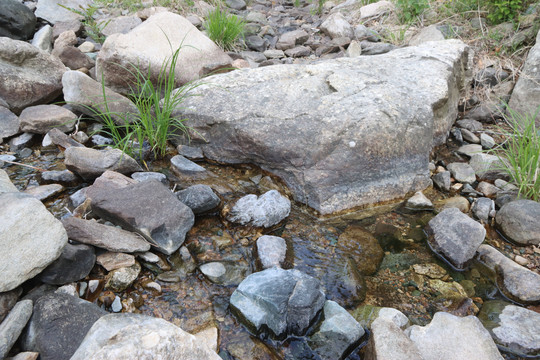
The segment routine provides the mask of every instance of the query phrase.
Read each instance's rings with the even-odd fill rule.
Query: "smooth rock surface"
[[[93,246],[81,244],[75,245],[68,243],[65,246],[60,257],[43,270],[39,277],[42,282],[53,285],[62,285],[80,280],[86,277],[90,272],[95,264],[96,258]]]
[[[258,197],[253,194],[247,195],[239,199],[232,208],[227,217],[229,221],[245,225],[250,224],[257,227],[263,227],[267,228],[277,224],[289,215],[291,207],[290,200],[281,194],[276,190],[271,190]]]
[[[191,127],[201,135],[192,134],[192,142],[198,145],[198,139],[205,138],[200,145],[207,158],[227,163],[253,163],[281,177],[290,188],[296,200],[305,203],[324,214],[345,210],[358,206],[403,197],[406,193],[424,189],[429,183],[428,160],[432,145],[443,143],[456,116],[459,91],[468,80],[469,49],[459,41],[449,40],[396,50],[383,56],[335,59],[308,65],[280,65],[231,72],[210,77],[205,84],[195,90],[200,96],[190,97],[183,105],[184,110],[176,112],[176,116],[188,118]]]
[[[540,245],[540,203],[530,200],[517,200],[506,204],[497,212],[496,221],[498,228],[509,238],[513,241],[523,245],[528,245],[532,244],[536,245]]]
[[[0,194],[8,192],[18,192],[18,190],[16,186],[12,183],[8,175],[4,170],[0,169]]]
[[[40,201],[28,195],[13,192],[0,194],[0,245],[3,250],[3,256],[0,262],[0,271],[3,275],[0,279],[0,292],[12,290],[25,281],[37,275],[52,262],[59,257],[68,239],[66,232],[61,224],[45,207]]]
[[[70,147],[65,150],[65,164],[68,169],[76,173],[86,180],[92,180],[98,177],[108,170],[115,171],[124,174],[128,174],[142,170],[139,164],[132,158],[119,149],[109,149],[99,150],[83,147]]]
[[[0,105],[0,143],[3,138],[11,137],[19,132],[20,124],[19,118],[8,109]]]
[[[15,40],[28,40],[33,35],[37,20],[33,12],[29,8],[18,1],[14,0],[3,0],[1,9],[0,10],[0,37],[8,37]]]
[[[71,8],[79,10],[81,5],[84,9],[92,4],[92,0],[39,0],[35,14],[39,18],[43,19],[52,24],[59,22],[64,22],[76,20],[82,20],[82,16],[60,6],[62,5],[68,8]]]
[[[71,359],[72,360],[126,360],[137,359],[141,360],[166,359],[199,360],[205,359],[212,360],[217,360],[221,359],[215,352],[204,345],[194,336],[184,331],[178,327],[162,319],[136,314],[124,314],[109,314],[96,321]]]
[[[469,164],[465,163],[450,163],[447,167],[456,181],[469,184],[474,183],[476,180],[475,171]]]
[[[473,258],[479,246],[484,240],[486,234],[486,230],[483,226],[464,214],[458,208],[450,208],[442,211],[435,217],[429,221],[426,231],[428,235],[428,242],[433,250],[451,262],[452,265],[459,269],[463,268],[467,262]]]
[[[371,331],[369,342],[366,349],[366,360],[424,360],[417,347],[403,331],[393,322],[378,317],[371,325],[370,329]]]
[[[150,180],[120,188],[92,188],[87,191],[87,196],[92,199],[92,209],[101,217],[132,231],[139,233],[154,246],[157,250],[166,254],[171,254],[179,248],[184,242],[186,233],[190,230],[194,223],[194,215],[190,208],[183,204],[167,187],[157,180]]]
[[[215,194],[210,186],[202,184],[198,184],[189,187],[176,193],[180,201],[186,205],[191,208],[194,214],[200,214],[213,209],[219,205],[221,201],[219,197]]]

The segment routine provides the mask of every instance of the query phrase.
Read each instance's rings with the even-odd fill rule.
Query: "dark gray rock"
[[[124,174],[128,174],[142,170],[139,164],[132,158],[119,149],[109,149],[99,150],[83,147],[70,147],[65,150],[65,164],[68,169],[76,173],[86,180],[92,180],[98,177],[108,170],[115,171]]]
[[[361,47],[362,51],[362,55],[378,55],[388,53],[398,48],[395,45],[387,43],[375,43],[368,41],[365,40],[360,42]]]
[[[4,107],[0,106],[0,143],[3,138],[11,137],[19,132],[20,123],[19,118],[8,109]]]
[[[498,212],[496,216],[496,222],[499,229],[510,239],[520,244],[527,245],[533,244],[540,245],[540,203],[530,200],[518,200],[506,203]]]
[[[150,245],[142,236],[118,228],[97,223],[95,220],[85,220],[73,217],[68,217],[61,220],[70,239],[86,244],[92,245],[98,247],[111,251],[118,252],[129,252],[127,253],[149,251]]]
[[[72,172],[66,169],[67,170],[61,170],[45,171],[40,174],[42,181],[47,183],[56,182],[71,184],[77,182],[80,178]]]
[[[210,186],[201,184],[197,184],[189,187],[176,193],[179,200],[190,208],[191,208],[194,214],[200,214],[213,209],[217,207],[220,203],[220,198],[215,194]]]
[[[231,297],[230,304],[232,311],[242,323],[255,333],[261,336],[270,336],[275,338],[282,339],[288,335],[303,336],[318,312],[322,309],[325,299],[318,280],[295,270],[285,270],[278,268],[272,268],[250,275],[240,284]]]
[[[486,230],[483,226],[466,215],[456,208],[449,208],[442,211],[428,223],[426,230],[428,237],[428,242],[433,251],[447,259],[454,266],[459,269],[463,269],[467,262],[473,258],[479,246],[484,240],[486,234]]]
[[[469,184],[474,183],[476,180],[475,171],[469,164],[465,163],[459,163],[455,162],[448,165],[447,167],[456,181]]]
[[[191,160],[200,160],[204,159],[204,156],[202,151],[199,147],[195,147],[186,145],[178,145],[177,148],[178,153],[183,156]]]
[[[239,199],[232,208],[227,216],[229,221],[245,225],[250,224],[257,227],[270,227],[277,224],[289,215],[291,207],[289,199],[282,195],[276,190],[271,190],[258,197],[253,194],[247,195]]]
[[[267,40],[260,37],[261,36],[255,35],[250,35],[245,38],[246,45],[251,49],[255,51],[263,52],[267,49],[269,44]]]
[[[436,187],[444,191],[450,191],[451,181],[451,173],[448,171],[443,171],[433,176],[432,179]]]
[[[32,314],[33,304],[32,300],[22,300],[16,304],[10,312],[8,316],[4,319],[0,325],[0,358],[5,359],[12,347],[19,337],[22,331],[26,325]]]
[[[68,243],[64,248],[60,257],[48,266],[39,276],[39,278],[42,282],[53,285],[61,285],[80,280],[86,277],[92,269],[96,261],[96,257],[93,246],[83,245],[85,244],[73,245]]]
[[[480,197],[482,198],[477,199],[472,207],[472,211],[476,218],[483,221],[483,222],[487,222],[489,220],[489,216],[491,212],[491,211],[495,210],[495,205],[494,201],[490,199],[485,197]]]
[[[246,2],[243,0],[226,0],[225,2],[229,8],[230,7],[231,9],[240,10],[245,10],[246,8]]]
[[[8,37],[17,40],[27,40],[31,38],[34,33],[37,20],[35,15],[29,8],[18,1],[14,0],[2,0],[2,5],[0,8],[0,37]]]
[[[189,97],[175,116],[189,119],[190,126],[198,133],[192,135],[192,143],[200,146],[207,158],[226,163],[253,163],[281,177],[290,188],[296,200],[305,203],[324,214],[340,211],[367,204],[403,197],[407,192],[423,190],[430,183],[428,168],[431,145],[443,143],[457,114],[457,102],[459,91],[467,79],[468,63],[468,48],[457,40],[448,40],[393,51],[387,55],[374,57],[344,58],[312,64],[278,65],[227,73],[208,78],[206,83],[194,91],[202,96]]]
[[[325,302],[323,310],[323,320],[316,332],[308,337],[308,343],[312,350],[323,360],[328,360],[343,359],[358,343],[365,332],[361,325],[344,309],[335,302],[330,300]]]
[[[40,360],[69,360],[81,343],[87,332],[98,319],[108,313],[94,304],[70,295],[51,293],[40,297],[35,303],[34,312],[26,329],[22,348],[27,351],[35,351],[40,353]]]
[[[167,254],[173,254],[184,242],[186,233],[190,230],[194,223],[194,215],[191,209],[185,205],[165,186],[160,181],[150,180],[120,188],[92,188],[87,191],[87,196],[92,199],[92,209],[101,217],[132,231],[139,233],[149,241],[157,250]]]

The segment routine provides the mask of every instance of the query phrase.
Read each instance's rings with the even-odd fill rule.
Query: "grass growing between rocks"
[[[225,50],[234,50],[240,38],[244,34],[245,21],[235,15],[229,13],[225,10],[218,6],[212,11],[208,15],[204,24],[204,26],[210,39],[214,41],[219,46]]]
[[[196,82],[190,82],[179,88],[176,88],[175,75],[175,70],[181,47],[161,66],[156,85],[150,81],[150,69],[147,75],[143,74],[137,66],[133,65],[133,70],[128,71],[136,78],[131,90],[130,97],[138,109],[138,114],[117,114],[110,111],[105,94],[105,88],[103,84],[104,103],[105,111],[96,113],[106,127],[102,131],[113,139],[115,147],[119,148],[129,155],[143,160],[148,151],[152,152],[155,157],[162,157],[166,154],[168,141],[175,135],[182,133],[189,137],[188,128],[185,123],[186,119],[179,119],[171,115],[173,111],[179,108],[184,100],[189,96],[193,96],[192,91],[202,83]],[[119,125],[114,120],[115,115],[123,120],[123,124]]]
[[[509,108],[509,115],[504,118],[511,130],[502,130],[503,134],[507,140],[493,151],[502,164],[502,170],[506,172],[510,177],[519,190],[519,194],[536,201],[540,201],[540,130],[535,124],[535,120],[538,115],[538,110],[534,116],[525,116]]]
[[[93,4],[86,7],[81,6],[80,4],[79,9],[67,7],[61,4],[58,5],[74,13],[83,17],[82,21],[86,35],[90,37],[98,43],[103,44],[106,37],[102,33],[103,29],[109,24],[109,21],[103,22],[97,22],[94,17],[96,13],[99,9],[99,7]]]

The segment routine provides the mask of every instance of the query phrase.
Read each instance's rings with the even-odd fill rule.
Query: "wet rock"
[[[233,207],[227,217],[229,221],[245,225],[250,224],[257,227],[270,227],[277,224],[289,215],[291,207],[290,200],[275,190],[271,190],[258,197],[253,194],[247,195],[239,199]]]
[[[35,14],[39,18],[43,19],[52,24],[59,22],[64,22],[76,20],[82,20],[82,16],[60,6],[60,4],[68,8],[78,9],[81,7],[86,8],[92,4],[92,0],[63,0],[60,2],[56,0],[39,0]]]
[[[256,244],[258,261],[260,262],[262,269],[266,269],[274,267],[282,267],[285,260],[287,249],[287,245],[284,239],[276,236],[265,235],[258,238]]]
[[[286,50],[294,48],[297,45],[301,45],[305,43],[309,38],[309,34],[304,30],[300,29],[298,30],[290,31],[285,33],[281,35],[276,45],[276,49],[281,50]]]
[[[408,328],[406,332],[412,341],[417,347],[423,359],[427,360],[444,359],[450,360],[473,359],[483,360],[486,359],[495,359],[502,360],[503,358],[500,354],[488,331],[482,325],[478,318],[473,316],[469,316],[462,318],[443,312],[436,312],[431,323],[423,327],[415,325]]]
[[[450,191],[451,179],[451,173],[448,171],[443,171],[433,176],[432,179],[436,187],[444,191]]]
[[[179,154],[191,160],[203,160],[204,156],[202,151],[199,147],[195,147],[186,145],[178,145],[177,148],[176,148]]]
[[[429,263],[425,264],[414,264],[413,266],[413,270],[418,274],[428,276],[429,278],[436,279],[440,279],[446,276],[447,274],[446,270],[440,266],[434,263]]]
[[[500,290],[508,297],[522,303],[535,303],[540,301],[540,275],[516,263],[501,253],[496,249],[488,245],[483,244],[478,249],[477,259],[497,274],[497,283]]]
[[[201,96],[187,98],[184,109],[174,112],[175,116],[189,119],[190,126],[206,141],[192,140],[199,145],[207,158],[226,163],[254,163],[281,177],[290,188],[296,200],[307,204],[324,215],[362,205],[403,197],[406,192],[423,190],[429,183],[428,160],[432,145],[443,142],[456,116],[456,112],[447,110],[457,108],[457,95],[446,95],[442,99],[438,94],[456,94],[466,77],[459,69],[467,70],[468,49],[459,41],[449,40],[424,46],[404,48],[376,58],[343,58],[310,64],[265,67],[230,73],[208,78],[206,83],[194,91]],[[388,103],[381,105],[374,100],[375,94],[387,94]],[[343,138],[343,129],[355,129],[352,133],[347,130],[348,138]],[[428,82],[433,91],[426,92],[427,86],[417,86]],[[373,76],[365,74],[377,74],[377,82],[372,82]],[[440,55],[450,62],[437,60]],[[340,125],[328,127],[328,122]],[[383,133],[370,129],[384,129]],[[403,141],[393,141],[398,137]],[[386,174],[394,174],[391,179]]]
[[[131,179],[132,178],[138,182],[147,181],[152,179],[155,180],[162,182],[164,185],[168,185],[168,181],[166,175],[161,173],[155,172],[136,172],[132,174],[131,175]]]
[[[482,152],[482,146],[477,144],[466,144],[468,145],[464,145],[460,146],[457,150],[457,153],[469,156],[470,158],[474,155]]]
[[[365,352],[366,355],[365,360],[422,360],[424,359],[416,346],[410,339],[394,322],[381,318],[377,318],[371,325],[370,329],[371,331],[369,342]]]
[[[95,220],[85,220],[73,217],[68,217],[61,220],[70,239],[86,244],[91,245],[115,252],[133,252],[146,251],[150,249],[150,244],[142,237],[136,234],[118,228],[97,223]]]
[[[56,98],[61,92],[62,87],[61,82],[61,78],[66,69],[59,59],[25,42],[10,39],[6,37],[0,37],[0,53],[4,55],[0,59],[0,76],[3,80],[0,84],[0,100],[4,101],[8,104],[11,111],[18,113],[25,108],[29,106],[48,102]]]
[[[262,336],[269,336],[277,338],[283,338],[288,335],[303,335],[316,315],[322,308],[325,302],[324,295],[320,288],[319,281],[296,270],[285,270],[278,268],[271,268],[248,276],[238,287],[231,297],[230,304],[232,311],[242,323],[255,333]]]
[[[199,343],[204,346],[213,351],[218,352],[219,350],[219,344],[218,339],[219,333],[218,328],[214,326],[207,327],[208,328],[198,332],[194,335]]]
[[[109,314],[96,321],[73,356],[70,360],[121,360],[136,359],[169,358],[189,360],[199,360],[203,359],[214,360],[221,359],[216,353],[197,340],[196,337],[184,331],[178,327],[162,319],[136,314]]]
[[[476,222],[456,208],[450,208],[442,211],[428,223],[426,230],[428,237],[428,242],[433,250],[438,254],[450,261],[452,265],[459,269],[463,269],[467,262],[474,257],[476,251],[485,238],[486,232],[483,226]]]
[[[47,360],[56,360],[69,359],[82,341],[86,333],[97,319],[107,314],[96,305],[87,301],[65,294],[48,293],[34,302],[34,312],[25,331],[22,346],[23,350],[40,352],[40,359]]]
[[[3,138],[8,138],[19,133],[20,123],[19,118],[8,109],[4,107],[0,106],[0,143]]]
[[[102,84],[94,80],[80,71],[67,71],[62,77],[62,82],[64,98],[75,109],[87,115],[95,117],[98,114],[107,112],[107,108],[116,124],[124,126],[126,120],[131,120],[131,114],[138,114],[136,106],[127,98],[115,92],[107,87],[103,88]],[[107,100],[107,106],[105,107],[103,96],[105,91],[105,96]]]
[[[190,230],[194,222],[194,215],[190,208],[183,204],[166,186],[154,179],[117,189],[111,188],[103,188],[89,189],[87,193],[92,200],[92,210],[102,217],[125,228],[140,234],[154,246],[157,250],[166,254],[173,254],[184,242],[186,233]]]
[[[175,174],[182,178],[187,177],[191,179],[203,179],[214,175],[203,167],[184,157],[180,155],[175,155],[171,160],[171,168]]]
[[[430,210],[434,207],[433,206],[432,202],[421,192],[417,192],[412,197],[408,199],[405,205],[406,208],[414,210]]]
[[[221,279],[226,273],[226,269],[224,265],[220,262],[211,262],[201,265],[199,268],[201,272],[213,282],[218,283],[219,283]]]
[[[2,322],[0,325],[0,358],[5,359],[12,347],[19,337],[19,336],[26,325],[32,314],[33,304],[32,300],[22,300],[15,305],[8,315]]]
[[[141,270],[141,267],[139,263],[135,262],[135,264],[129,267],[120,268],[116,270],[111,271],[107,277],[107,281],[105,285],[105,289],[109,289],[116,292],[120,292],[126,290],[137,278]]]
[[[50,213],[40,201],[28,195],[13,192],[0,194],[0,240],[3,256],[0,265],[3,274],[0,280],[0,292],[12,290],[28,279],[32,278],[60,256],[63,248],[67,242],[67,235],[61,223]]]
[[[517,200],[508,203],[501,207],[497,214],[496,219],[497,226],[503,233],[506,236],[513,241],[520,244],[527,245],[533,244],[540,245],[540,203],[530,200]]]
[[[99,22],[100,25],[104,25],[100,32],[107,37],[117,33],[126,34],[134,28],[142,23],[141,19],[138,16],[132,15],[130,16],[122,16],[111,19],[105,21]]]
[[[540,93],[537,84],[540,78],[540,30],[536,38],[536,42],[529,52],[522,70],[522,75],[518,80],[515,86],[510,99],[509,106],[513,110],[522,114],[534,115],[537,112],[540,105]],[[540,117],[536,116],[536,124],[540,125]]]
[[[52,51],[53,29],[50,25],[44,25],[40,30],[35,33],[33,38],[31,44],[39,49],[50,53]]]
[[[371,306],[372,305],[363,305],[365,306],[360,306],[354,310],[351,314],[359,323],[362,326],[366,328],[372,328],[372,324],[375,320],[380,319],[387,321],[392,322],[397,326],[402,329],[406,328],[409,324],[409,318],[400,311],[396,309],[392,308]]]
[[[152,16],[142,24],[126,34],[113,34],[107,38],[97,58],[97,74],[103,74],[107,86],[118,92],[129,92],[131,83],[134,79],[131,69],[131,64],[141,64],[139,70],[146,75],[149,66],[154,70],[150,74],[150,80],[156,84],[159,71],[163,63],[171,56],[173,51],[181,46],[176,73],[177,86],[196,79],[197,79],[202,68],[206,65],[217,63],[231,63],[231,59],[223,51],[182,16],[169,12],[161,12]],[[152,43],[152,47],[147,46]]]
[[[77,245],[68,244],[65,245],[59,258],[49,265],[39,276],[39,278],[42,282],[53,285],[61,285],[80,280],[84,278],[89,274],[93,267],[96,259],[94,248],[91,246],[81,244]]]
[[[68,169],[76,173],[86,180],[92,180],[98,177],[108,170],[115,171],[124,174],[128,174],[142,170],[139,164],[132,158],[119,149],[111,149],[99,150],[83,147],[70,147],[65,150],[65,164]]]
[[[501,301],[496,300],[484,302],[478,317],[491,334],[495,342],[500,348],[522,357],[536,357],[540,356],[540,314],[536,312]]]
[[[332,360],[344,358],[354,347],[358,342],[365,332],[358,322],[343,308],[333,301],[326,301],[324,305],[322,314],[324,319],[316,332],[308,337],[308,343],[312,350],[323,360]]]
[[[135,265],[135,257],[129,254],[114,252],[107,252],[97,256],[96,263],[104,267],[108,271],[112,271],[121,268],[126,267],[130,267]]]
[[[337,246],[355,262],[355,266],[363,275],[372,275],[377,271],[384,256],[384,252],[376,238],[364,229],[362,227],[352,226],[348,226],[345,230],[339,237]]]
[[[27,188],[24,193],[33,197],[41,201],[43,201],[60,193],[64,190],[64,186],[57,184],[50,184],[46,185],[42,185]]]
[[[447,167],[450,172],[455,179],[460,182],[464,183],[473,184],[476,180],[475,171],[469,164],[465,163],[450,163]]]
[[[200,214],[206,212],[215,208],[219,205],[221,201],[219,197],[213,192],[212,188],[207,185],[202,184],[198,184],[189,187],[176,193],[179,200],[190,208],[191,208],[194,214]]]
[[[8,175],[5,171],[0,169],[0,194],[4,193],[13,192],[18,192],[18,190],[16,186],[12,183]]]

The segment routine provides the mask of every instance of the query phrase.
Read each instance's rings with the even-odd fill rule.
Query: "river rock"
[[[108,313],[94,304],[70,295],[64,294],[49,293],[35,301],[34,312],[26,329],[22,344],[22,348],[27,351],[35,351],[40,353],[40,360],[68,360],[78,348],[87,332],[98,319]]]
[[[330,300],[325,302],[323,309],[323,320],[315,333],[309,336],[307,341],[313,352],[317,354],[321,360],[329,360],[342,359],[354,349],[365,332],[361,325],[344,309],[335,302]]]
[[[44,25],[40,30],[35,33],[31,43],[34,46],[40,49],[49,53],[52,51],[53,29],[50,25]]]
[[[34,33],[37,20],[35,15],[29,8],[18,1],[14,0],[3,0],[0,10],[0,37],[7,37],[16,40],[27,40],[31,38]]]
[[[384,252],[376,238],[371,234],[361,227],[357,226],[351,225],[339,236],[337,246],[345,254],[354,261],[356,267],[363,275],[372,275],[377,271],[384,256]]]
[[[474,257],[477,249],[484,240],[486,234],[486,230],[483,226],[466,215],[456,208],[449,208],[442,211],[435,217],[429,221],[426,231],[428,235],[428,242],[433,250],[438,254],[449,260],[452,265],[459,269],[463,269],[467,262]]]
[[[98,247],[111,251],[118,252],[141,252],[150,250],[150,244],[141,236],[121,229],[116,227],[100,224],[93,220],[85,220],[74,217],[68,217],[61,220],[70,239],[86,244],[92,245]]]
[[[96,81],[80,71],[67,71],[62,77],[62,81],[64,98],[73,108],[87,115],[95,117],[99,114],[103,113],[107,113],[107,109],[115,123],[119,125],[124,125],[126,120],[131,121],[134,114],[138,114],[137,107],[130,100],[107,87],[103,87],[102,84]],[[107,108],[104,102],[104,94],[107,101]]]
[[[0,144],[4,138],[10,137],[15,135],[19,132],[20,122],[19,118],[8,109],[0,105]]]
[[[0,169],[0,194],[10,192],[18,192],[18,190],[16,186],[12,183],[8,175],[4,170]]]
[[[401,329],[405,329],[410,323],[406,315],[397,309],[385,307],[378,307],[370,305],[363,305],[355,309],[351,314],[359,323],[362,326],[366,328],[372,328],[372,324],[375,320],[380,319],[387,321],[392,322],[396,325]]]
[[[86,277],[92,269],[96,260],[95,252],[93,247],[84,244],[74,245],[68,243],[64,248],[60,257],[51,264],[39,275],[39,279],[45,283],[55,285],[61,285],[80,280]]]
[[[142,170],[139,164],[132,158],[119,149],[109,149],[99,150],[83,147],[70,147],[65,150],[65,164],[68,169],[76,173],[86,180],[92,180],[98,177],[108,170],[115,171],[124,174],[128,174]]]
[[[432,179],[435,186],[441,190],[448,192],[450,191],[451,181],[451,173],[448,171],[443,171],[433,176]]]
[[[495,205],[494,201],[488,198],[482,197],[476,200],[472,208],[473,213],[476,218],[482,221],[487,222],[489,219],[491,211],[495,210]]]
[[[48,102],[54,99],[61,94],[62,85],[61,80],[62,76],[66,69],[60,60],[52,55],[37,48],[28,43],[21,41],[13,40],[6,37],[0,37],[0,77],[4,80],[0,82],[0,101],[6,102],[11,110],[16,113],[29,106]]]
[[[100,25],[104,25],[101,31],[103,35],[107,36],[107,37],[113,34],[118,33],[126,34],[134,28],[142,23],[141,19],[138,16],[133,15],[129,16],[122,16],[100,22]]]
[[[32,314],[33,304],[32,300],[22,300],[16,304],[10,312],[8,316],[4,319],[0,325],[0,358],[5,359],[12,347],[19,337],[22,331],[26,325]]]
[[[540,356],[540,313],[497,300],[484,302],[478,317],[491,334],[496,344],[501,348],[522,357],[536,357]]]
[[[496,249],[483,243],[478,249],[477,259],[493,271],[497,273],[497,283],[500,290],[508,297],[522,303],[536,303],[540,301],[540,275],[518,264],[501,253]]]
[[[40,134],[47,134],[52,128],[56,128],[63,132],[68,132],[73,130],[77,117],[73,112],[63,107],[56,105],[38,105],[34,106],[28,107],[22,111],[19,118],[20,122],[21,131]]]
[[[122,313],[124,314],[110,314],[101,318],[94,324],[73,356],[70,360],[129,360],[133,359],[148,360],[159,358],[167,359],[200,360],[204,359],[217,360],[221,359],[216,353],[197,340],[196,337],[184,331],[178,327],[162,319],[136,314]]]
[[[35,14],[39,18],[43,19],[52,24],[59,22],[64,22],[76,20],[82,20],[82,16],[71,11],[66,8],[73,8],[71,9],[81,10],[80,6],[84,9],[91,5],[92,5],[92,0],[39,0]],[[66,6],[65,7],[60,6],[60,5]]]
[[[461,318],[444,312],[436,312],[430,324],[423,327],[416,325],[411,326],[406,331],[412,341],[417,347],[421,355],[424,360],[437,360],[441,359],[450,360],[456,360],[469,359],[482,360],[503,359],[489,333],[482,325],[478,318],[471,316]]]
[[[79,49],[73,46],[64,46],[66,47],[55,48],[51,53],[56,56],[70,69],[75,70],[84,68],[89,69],[95,67],[95,61],[88,56]]]
[[[138,182],[146,181],[151,179],[160,181],[161,182],[165,185],[169,185],[168,184],[167,176],[165,174],[157,172],[136,172],[132,174],[131,175],[131,179],[132,178]]]
[[[335,38],[346,37],[350,39],[354,38],[354,32],[353,28],[341,13],[332,13],[320,26],[322,31],[333,39]]]
[[[482,152],[482,146],[477,144],[467,144],[461,146],[457,149],[457,153],[465,155],[471,157],[476,154]]]
[[[72,172],[66,169],[67,170],[61,170],[45,171],[40,174],[42,181],[47,183],[54,182],[59,182],[68,184],[72,184],[78,181],[79,177]]]
[[[512,92],[509,104],[509,108],[519,113],[530,116],[530,118],[536,114],[536,124],[540,126],[540,116],[538,116],[538,110],[540,106],[540,90],[537,85],[540,80],[540,30],[537,35],[535,45],[531,48],[521,71],[521,75],[518,80]]]
[[[202,184],[198,184],[189,187],[176,193],[180,201],[186,205],[191,208],[194,214],[200,214],[206,212],[215,208],[220,204],[220,198],[215,194],[210,186]]]
[[[303,29],[300,29],[286,32],[280,36],[276,44],[276,49],[282,51],[294,48],[295,46],[304,44],[309,38],[309,34]]]
[[[413,196],[408,199],[405,205],[406,208],[414,210],[429,210],[433,209],[433,204],[421,191],[416,193]]]
[[[432,41],[440,41],[445,40],[445,37],[437,27],[437,25],[429,25],[429,26],[421,28],[421,30],[412,37],[409,41],[409,46],[414,46],[419,45],[425,42]]]
[[[9,313],[9,312],[17,302],[18,299],[22,292],[22,288],[17,288],[10,291],[0,293],[0,324]]]
[[[194,215],[191,209],[185,205],[164,185],[160,181],[150,180],[120,188],[92,188],[87,191],[87,195],[92,199],[92,210],[101,217],[132,231],[139,233],[154,246],[157,250],[166,254],[173,254],[184,242],[186,233],[190,230],[194,223]]]
[[[274,267],[281,267],[285,261],[287,250],[287,246],[286,242],[283,238],[275,236],[267,235],[263,235],[257,239],[256,245],[257,251],[257,258],[261,265],[262,269],[266,269]]]
[[[465,163],[459,163],[455,162],[457,163],[452,163],[447,166],[448,170],[449,170],[456,181],[469,184],[474,183],[476,180],[475,171],[469,164]]]
[[[277,224],[289,215],[291,207],[289,199],[282,195],[276,190],[271,190],[258,197],[253,194],[247,195],[239,199],[232,208],[227,216],[229,221],[245,225],[250,224],[257,227],[263,227],[267,228]]]
[[[262,336],[269,336],[280,339],[288,335],[303,336],[314,318],[324,305],[325,297],[320,287],[319,281],[297,270],[285,270],[275,267],[248,276],[238,287],[231,296],[230,305],[233,312],[242,323],[252,332]]]
[[[164,62],[171,57],[175,50],[181,47],[176,68],[176,84],[181,85],[198,78],[203,67],[211,64],[222,63],[230,65],[232,60],[214,43],[182,16],[169,12],[161,12],[150,17],[144,23],[125,34],[113,34],[107,38],[97,58],[97,73],[99,77],[103,74],[107,86],[122,93],[129,92],[131,83],[134,79],[132,65],[137,64],[141,72],[146,75],[150,72],[150,80],[155,83]]]
[[[186,158],[181,155],[175,155],[171,160],[171,168],[175,174],[181,178],[181,179],[186,177],[190,179],[203,179],[214,175],[205,169],[205,168]]]
[[[417,347],[403,331],[393,322],[382,318],[378,318],[373,321],[370,328],[371,332],[369,341],[365,353],[366,355],[365,360],[424,360]]]
[[[96,257],[96,263],[104,267],[107,271],[111,271],[125,267],[130,267],[135,265],[135,256],[128,254],[116,252],[106,252]]]
[[[504,235],[513,241],[523,245],[528,245],[532,244],[536,245],[540,245],[540,203],[530,200],[519,200],[506,203],[497,213],[496,220],[497,225]]]
[[[469,164],[474,170],[477,176],[482,180],[493,180],[501,177],[501,165],[500,161],[498,157],[494,155],[483,153],[479,153],[472,156]]]
[[[40,201],[26,194],[12,192],[0,194],[0,244],[3,251],[3,256],[0,262],[0,270],[2,274],[0,281],[0,292],[12,290],[28,279],[32,278],[38,274],[51,263],[58,258],[67,242],[67,235],[62,225],[45,207]]]
[[[210,77],[193,92],[203,96],[189,97],[175,116],[189,119],[190,127],[198,133],[192,135],[192,142],[202,147],[205,157],[225,163],[253,163],[281,177],[292,191],[294,198],[325,214],[402,197],[408,192],[422,190],[430,184],[428,165],[432,145],[443,143],[456,116],[459,89],[467,82],[469,51],[464,44],[455,39],[399,49],[383,56],[350,58],[322,61],[316,64],[279,65],[233,72]]]
[[[141,267],[139,263],[135,262],[135,264],[129,267],[125,267],[114,270],[109,273],[105,286],[105,289],[109,289],[116,292],[121,292],[127,289],[137,278],[141,270]]]

